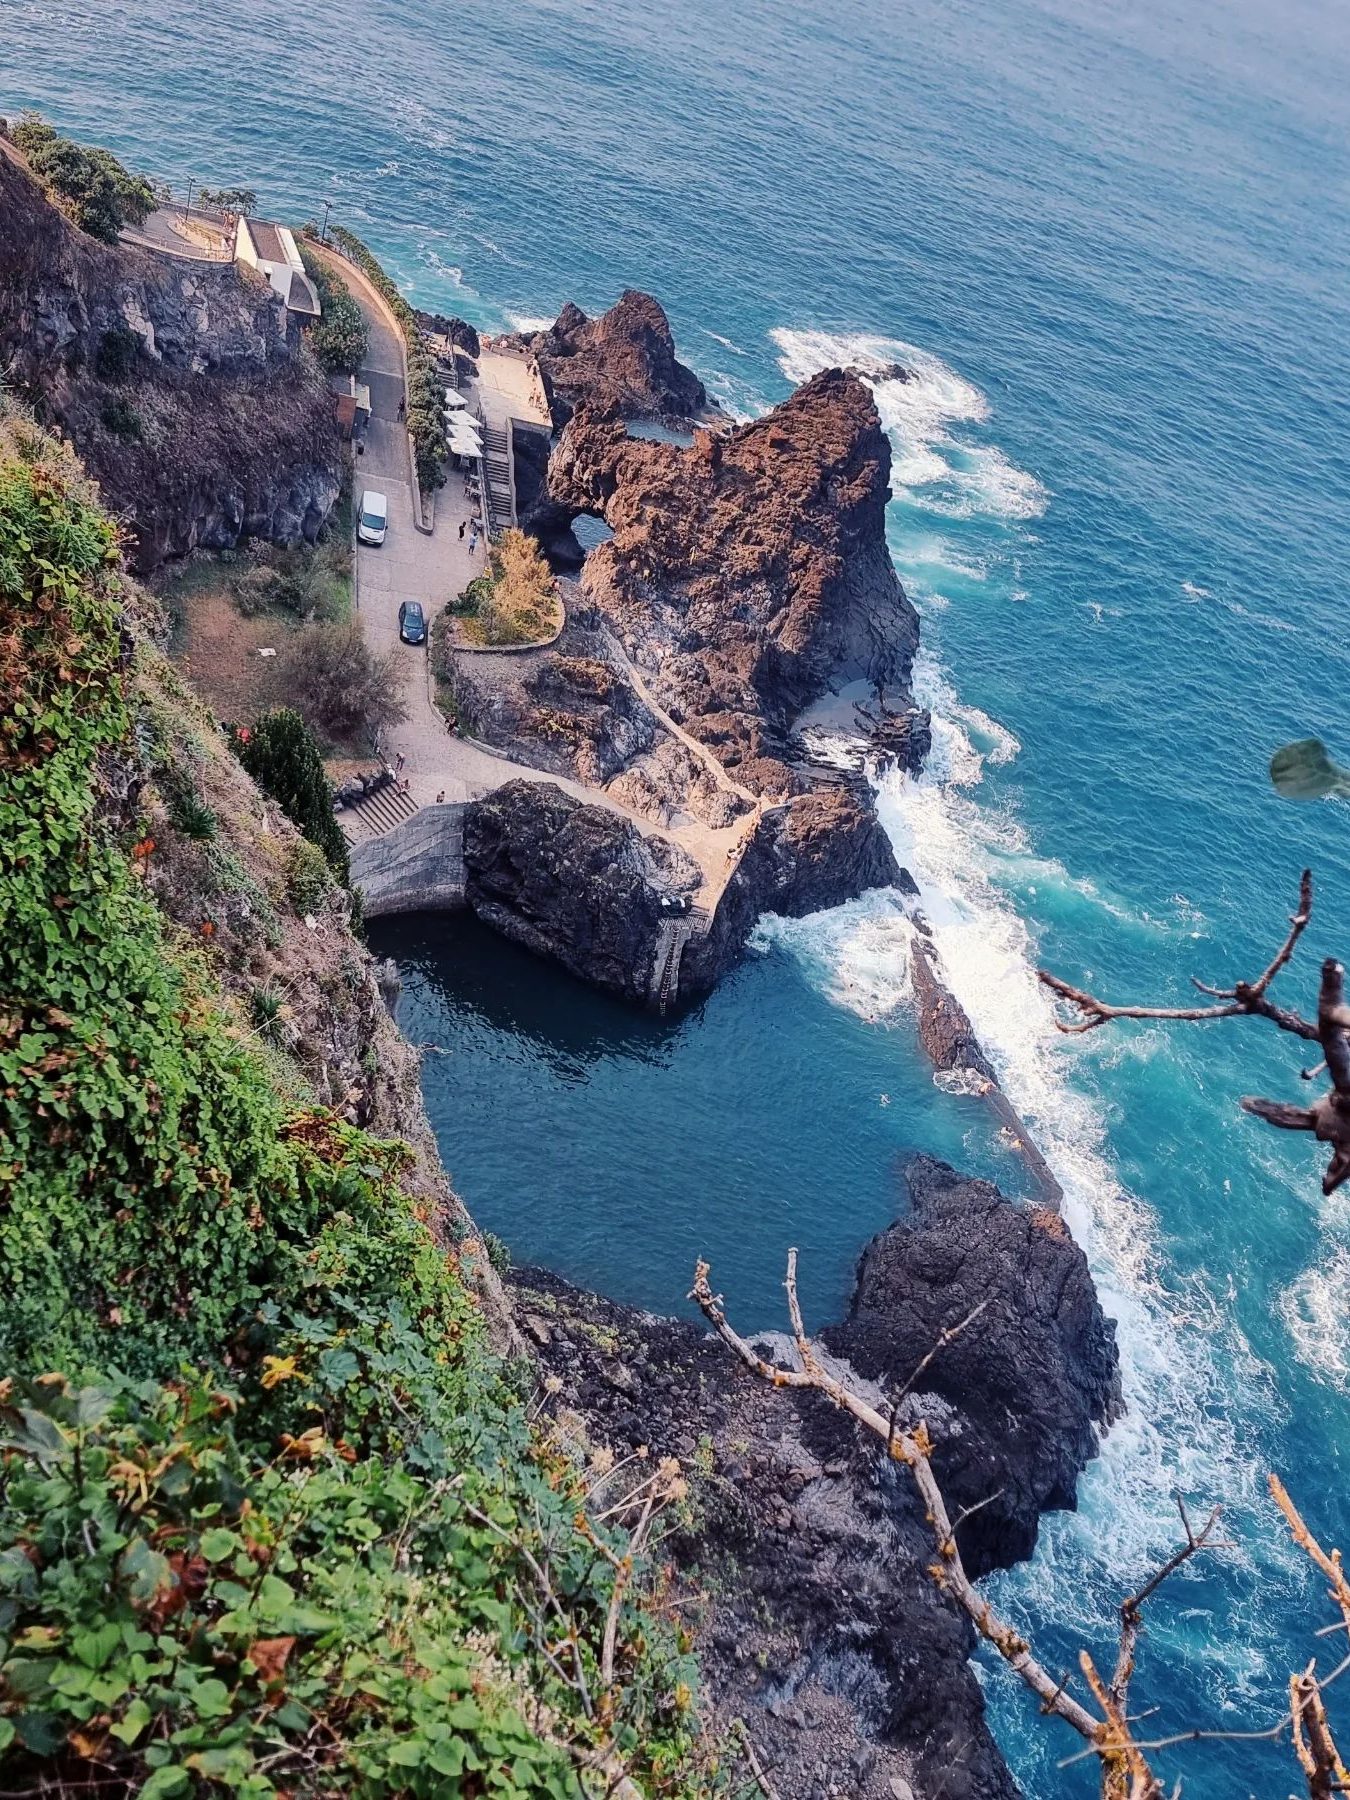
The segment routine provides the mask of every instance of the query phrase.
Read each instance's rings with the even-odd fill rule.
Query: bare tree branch
[[[1316,1024],[1268,999],[1268,988],[1290,960],[1311,916],[1313,900],[1312,873],[1306,869],[1301,876],[1299,903],[1286,938],[1261,974],[1251,982],[1238,981],[1231,989],[1211,986],[1193,979],[1195,987],[1221,1004],[1205,1007],[1164,1007],[1111,1004],[1042,969],[1037,974],[1042,984],[1076,1010],[1076,1020],[1056,1019],[1057,1029],[1070,1034],[1083,1034],[1119,1018],[1200,1021],[1246,1015],[1264,1017],[1282,1030],[1321,1044],[1324,1061],[1318,1068],[1300,1071],[1304,1080],[1311,1080],[1324,1068],[1331,1079],[1331,1090],[1307,1107],[1264,1097],[1246,1096],[1240,1102],[1245,1111],[1280,1129],[1307,1131],[1333,1148],[1323,1180],[1323,1192],[1329,1195],[1350,1177],[1350,1007],[1346,1006],[1344,969],[1333,957],[1322,964]]]
[[[892,1459],[909,1467],[933,1531],[939,1560],[932,1570],[935,1581],[952,1595],[983,1636],[1041,1701],[1046,1709],[1062,1718],[1091,1743],[1096,1743],[1104,1724],[1063,1688],[1033,1656],[1029,1645],[978,1593],[964,1570],[944,1498],[931,1467],[926,1427],[897,1431],[882,1413],[826,1371],[812,1353],[801,1371],[781,1370],[766,1362],[728,1323],[720,1298],[710,1289],[710,1266],[700,1259],[690,1295],[722,1341],[750,1371],[776,1387],[813,1388],[848,1413],[885,1444]],[[790,1304],[795,1307],[795,1252],[790,1260]],[[793,1322],[795,1336],[801,1323],[799,1310]],[[802,1328],[798,1344],[806,1338]]]
[[[1059,1029],[1067,1034],[1081,1034],[1120,1018],[1198,1021],[1246,1015],[1267,1017],[1281,1029],[1315,1042],[1320,1038],[1319,1028],[1288,1009],[1277,1007],[1266,998],[1267,990],[1277,974],[1286,966],[1311,916],[1313,892],[1311,871],[1305,870],[1301,877],[1298,909],[1290,916],[1290,932],[1264,971],[1252,982],[1237,981],[1232,988],[1213,987],[1192,978],[1198,990],[1224,1003],[1209,1007],[1168,1007],[1110,1004],[1044,970],[1038,970],[1038,978],[1048,989],[1075,1007],[1081,1016],[1077,1022],[1056,1021]]]

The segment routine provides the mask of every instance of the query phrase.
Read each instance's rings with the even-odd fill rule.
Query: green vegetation
[[[332,743],[352,745],[363,739],[375,740],[383,731],[407,717],[399,692],[403,674],[394,651],[380,657],[373,655],[358,624],[316,624],[290,642],[282,660],[281,675],[285,691],[312,727]]]
[[[135,367],[142,343],[136,334],[123,324],[106,330],[102,335],[95,356],[95,372],[101,381],[116,382],[126,379]]]
[[[484,646],[515,646],[536,643],[554,634],[562,624],[562,609],[554,579],[535,538],[512,526],[490,545],[488,571],[469,582],[454,610],[462,616],[462,629],[468,642]]]
[[[625,1768],[649,1795],[708,1793],[716,1782],[700,1743],[684,1634],[662,1611],[650,1563],[604,1520],[604,1477],[536,1434],[512,1374],[490,1351],[473,1279],[482,1247],[448,1241],[429,1204],[408,1191],[410,1154],[278,1089],[267,1053],[221,993],[207,948],[167,922],[146,880],[157,846],[108,804],[107,772],[135,770],[144,721],[123,669],[124,591],[114,530],[56,447],[21,429],[0,450],[0,1201],[0,1763],[6,1792],[134,1791],[151,1800],[190,1796],[572,1796],[611,1793]],[[643,1490],[678,1500],[676,1473],[661,1467]],[[263,999],[252,1018],[270,1032],[283,1012]]]
[[[361,366],[367,351],[368,333],[364,315],[344,284],[332,276],[326,266],[302,241],[300,247],[304,267],[318,294],[322,311],[320,321],[312,327],[309,336],[310,345],[323,367],[330,371],[353,373]]]
[[[258,204],[258,195],[255,190],[245,187],[214,189],[204,187],[199,190],[198,202],[202,209],[224,213],[249,215],[256,211]]]
[[[115,245],[123,226],[141,224],[157,204],[154,190],[144,178],[131,174],[111,152],[100,148],[86,148],[61,135],[34,112],[24,113],[10,131],[11,141],[20,149],[49,195],[77,226],[104,242]]]
[[[414,441],[419,481],[426,490],[443,485],[448,449],[443,417],[443,386],[414,311],[364,243],[344,227],[330,227],[329,236],[342,246],[383,295],[399,322],[405,341],[408,370],[408,396],[407,425]]]
[[[127,442],[140,441],[143,434],[141,418],[136,409],[120,395],[114,395],[105,401],[100,411],[100,423],[113,435]]]
[[[349,878],[346,843],[334,817],[332,788],[327,778],[318,745],[299,713],[287,707],[269,712],[253,726],[236,728],[233,741],[241,762],[263,791],[276,801],[304,837],[320,851],[336,878],[345,886]]]
[[[262,544],[251,545],[247,554],[234,563],[227,583],[238,609],[247,618],[269,613],[287,614],[298,620],[316,620],[323,623],[341,623],[350,617],[352,606],[352,552],[350,527],[338,517],[320,545],[285,548]]]

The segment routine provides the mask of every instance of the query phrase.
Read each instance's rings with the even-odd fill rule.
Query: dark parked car
[[[406,643],[413,645],[421,645],[426,641],[427,631],[423,609],[420,603],[413,601],[405,601],[400,605],[398,617],[400,638]]]

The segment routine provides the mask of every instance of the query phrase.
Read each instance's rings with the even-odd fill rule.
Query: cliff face
[[[608,415],[632,419],[697,417],[709,408],[708,394],[696,374],[678,361],[668,318],[656,298],[630,288],[609,311],[592,320],[570,301],[550,328],[518,340],[534,355],[544,379],[556,428],[562,428],[580,403]]]
[[[110,507],[129,527],[128,559],[140,573],[193,547],[226,548],[251,535],[289,544],[316,537],[340,490],[341,446],[325,381],[269,287],[233,266],[184,261],[125,246],[107,247],[77,230],[47,200],[27,172],[0,153],[0,358],[37,411],[72,439]]]

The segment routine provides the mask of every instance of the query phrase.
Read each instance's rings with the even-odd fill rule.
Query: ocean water
[[[416,300],[494,326],[607,303],[630,282],[661,295],[684,353],[727,406],[752,415],[826,363],[903,360],[917,378],[876,389],[895,455],[890,544],[925,620],[919,684],[936,715],[936,755],[923,780],[882,790],[886,824],[922,885],[952,980],[1066,1189],[1068,1215],[1119,1328],[1129,1413],[1083,1482],[1080,1512],[1047,1520],[1036,1561],[994,1584],[1054,1668],[1109,1653],[1115,1604],[1176,1538],[1175,1496],[1225,1503],[1233,1549],[1191,1568],[1154,1607],[1134,1696],[1159,1728],[1266,1724],[1328,1615],[1265,1497],[1264,1472],[1279,1470],[1329,1540],[1342,1535],[1350,1407],[1350,1199],[1321,1199],[1316,1147],[1239,1115],[1242,1092],[1297,1095],[1300,1046],[1253,1021],[1059,1036],[1032,973],[1038,960],[1114,995],[1179,1000],[1190,980],[1254,973],[1279,937],[1305,862],[1318,873],[1318,908],[1285,997],[1310,1006],[1318,957],[1350,948],[1345,804],[1294,807],[1275,799],[1264,766],[1280,741],[1317,732],[1346,760],[1350,336],[1350,17],[1314,0],[1013,0],[640,5],[637,0],[336,0],[326,8],[0,0],[0,110],[31,103],[174,183],[248,184],[289,217],[332,212],[370,241]],[[633,1017],[472,930],[449,943],[418,920],[384,932],[407,968],[406,1026],[428,1042],[426,1089],[448,1161],[476,1214],[527,1256],[652,1307],[678,1308],[699,1250],[747,1323],[777,1320],[784,1245],[802,1245],[808,1308],[820,1319],[842,1304],[857,1248],[898,1211],[895,1159],[921,1146],[1016,1185],[976,1103],[936,1087],[907,1023],[907,926],[881,894],[824,918],[763,926],[744,968],[696,1014],[667,1024]],[[986,1679],[999,1740],[1029,1794],[1053,1800],[1093,1791],[1089,1768],[1058,1766],[1075,1749],[993,1665]],[[1164,1752],[1163,1773],[1204,1798],[1297,1786],[1286,1747],[1226,1743]]]

